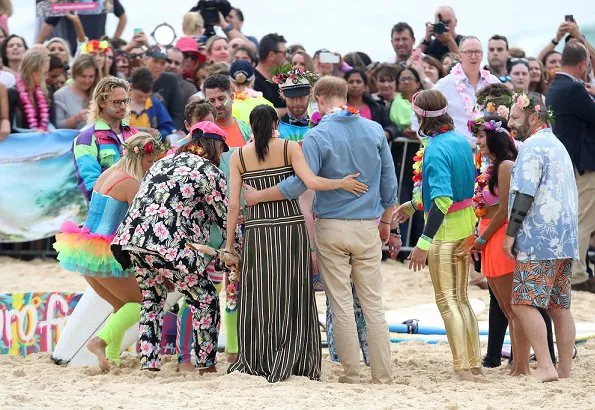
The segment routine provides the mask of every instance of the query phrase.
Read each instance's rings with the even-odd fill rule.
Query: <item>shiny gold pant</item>
[[[458,247],[462,244],[464,240],[452,241],[434,240],[429,250],[428,265],[435,293],[436,302],[443,319],[449,344],[452,352],[455,371],[481,367],[479,335],[477,320],[470,305],[467,292],[468,280],[469,258],[467,253],[462,257],[455,256]]]

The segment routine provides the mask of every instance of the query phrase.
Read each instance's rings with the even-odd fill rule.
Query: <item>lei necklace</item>
[[[19,94],[19,97],[22,104],[24,113],[27,119],[28,127],[31,129],[40,129],[44,131],[47,131],[49,123],[49,106],[45,95],[40,86],[36,85],[34,91],[35,100],[39,114],[39,118],[31,100],[30,95],[22,78],[19,75],[17,78],[16,87]]]
[[[239,283],[239,279],[237,271],[235,269],[231,269],[228,274],[228,284],[226,288],[226,312],[230,313],[234,312],[237,308],[238,293]]]
[[[457,63],[453,68],[451,72],[453,76],[455,84],[455,88],[463,100],[465,104],[465,111],[469,118],[472,118],[476,116],[476,108],[474,103],[468,92],[464,81],[468,79],[460,63]],[[480,83],[482,80],[488,85],[490,78],[490,73],[486,70],[480,70]]]
[[[346,105],[342,105],[333,108],[325,115],[332,115],[343,116],[348,117],[354,115],[358,115],[361,113],[355,107]],[[311,115],[310,121],[313,126],[318,124],[322,120],[322,116],[318,110]]]
[[[490,163],[486,170],[478,175],[476,179],[476,185],[473,198],[473,202],[475,210],[475,215],[479,218],[483,217],[487,214],[485,199],[483,195],[483,191],[488,184],[491,176],[494,169],[494,164]]]
[[[412,202],[417,210],[423,210],[422,184],[423,178],[422,173],[423,163],[423,159],[426,147],[432,138],[449,131],[453,128],[449,126],[443,126],[438,134],[431,135],[421,139],[420,149],[416,153],[413,158],[414,162],[413,167],[413,178],[414,186],[412,194]]]

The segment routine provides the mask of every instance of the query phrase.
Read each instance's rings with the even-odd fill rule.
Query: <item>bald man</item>
[[[448,52],[459,53],[459,44],[463,36],[456,34],[457,19],[453,8],[449,6],[440,6],[435,13],[435,23],[426,22],[426,33],[423,41],[419,44],[419,48],[426,54],[430,55],[440,60]],[[441,26],[444,30],[442,33]]]

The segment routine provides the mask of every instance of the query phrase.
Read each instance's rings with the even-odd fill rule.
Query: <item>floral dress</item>
[[[225,178],[219,169],[209,161],[191,153],[181,153],[163,159],[154,164],[145,177],[133,202],[112,243],[112,249],[117,260],[124,266],[132,265],[136,268],[137,278],[143,299],[140,322],[140,356],[142,369],[160,369],[159,349],[165,302],[169,284],[173,284],[186,298],[191,307],[195,340],[195,351],[199,368],[215,366],[215,360],[220,320],[219,298],[215,287],[205,270],[209,260],[206,256],[187,246],[188,243],[205,244],[209,242],[211,225],[219,226],[224,243],[226,239],[227,190]],[[241,236],[239,229],[236,233],[236,245],[240,244]]]

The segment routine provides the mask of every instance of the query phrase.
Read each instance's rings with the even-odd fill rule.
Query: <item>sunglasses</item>
[[[119,107],[123,104],[128,105],[131,103],[131,99],[129,98],[125,98],[127,99],[113,100],[108,100],[115,108]]]
[[[131,59],[141,59],[146,55],[143,53],[131,53],[127,56]]]
[[[507,75],[503,76],[499,76],[498,78],[500,82],[505,83],[511,81],[511,76]]]
[[[519,62],[528,63],[528,60],[525,58],[511,58],[510,61],[510,63],[515,63]]]
[[[198,56],[194,54],[186,53],[183,54],[184,59],[190,59],[195,62],[196,61],[198,61]]]

